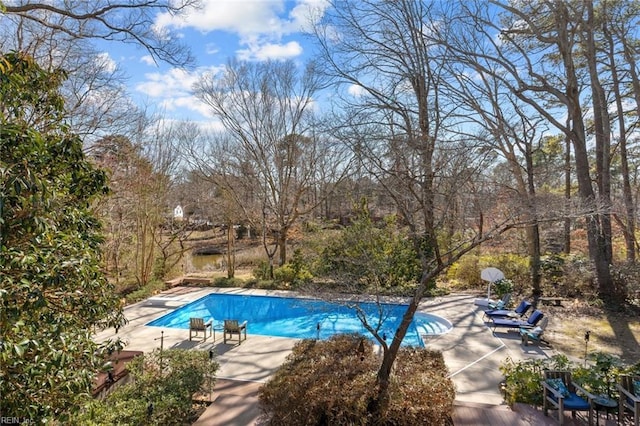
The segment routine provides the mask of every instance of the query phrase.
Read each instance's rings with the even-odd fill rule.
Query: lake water
[[[220,270],[220,262],[224,260],[225,255],[219,254],[213,255],[191,255],[191,263],[195,270],[200,271],[205,271]]]

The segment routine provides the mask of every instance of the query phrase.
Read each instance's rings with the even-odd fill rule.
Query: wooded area
[[[381,403],[398,349],[418,304],[436,278],[469,253],[497,246],[528,255],[533,296],[541,296],[541,257],[554,253],[583,253],[589,260],[600,299],[622,304],[629,295],[617,267],[637,264],[638,160],[638,118],[640,114],[639,37],[640,6],[632,1],[419,1],[331,0],[331,7],[313,23],[316,56],[302,67],[294,61],[245,62],[231,58],[222,72],[203,76],[192,89],[220,125],[215,132],[191,122],[174,122],[138,109],[123,90],[121,75],[104,61],[89,41],[114,39],[141,44],[157,59],[184,66],[191,60],[187,50],[148,29],[156,11],[178,13],[196,2],[103,1],[82,3],[77,10],[58,9],[46,3],[0,3],[0,66],[2,129],[1,246],[12,248],[16,229],[25,229],[49,243],[64,236],[43,226],[37,208],[30,217],[22,217],[23,207],[37,202],[26,193],[40,185],[25,178],[34,174],[55,184],[42,203],[60,208],[67,201],[81,205],[73,217],[94,224],[94,215],[103,225],[104,240],[98,252],[92,231],[76,236],[91,252],[90,268],[77,280],[95,283],[89,275],[97,273],[96,255],[111,284],[138,288],[164,278],[182,262],[192,221],[221,225],[228,231],[227,272],[234,276],[235,225],[247,226],[260,236],[270,271],[291,261],[290,236],[315,223],[352,223],[364,202],[374,222],[391,215],[398,234],[411,243],[421,268],[400,330],[390,344],[379,338],[385,354],[378,374]],[[3,256],[2,282],[37,282],[40,272],[18,268]],[[40,137],[53,143],[64,135],[69,154],[42,158],[42,170],[20,161],[49,152]],[[118,322],[120,317],[100,310],[88,317],[83,331],[102,321]],[[18,334],[2,337],[9,351],[24,351],[31,343],[18,342]],[[30,299],[29,293],[10,293],[3,288],[3,306]],[[106,171],[111,192],[105,193],[92,167]],[[67,180],[57,181],[45,159],[54,160]],[[188,221],[173,221],[174,206],[183,205]],[[62,261],[75,256],[71,250],[50,252]],[[78,231],[61,216],[61,233]],[[115,294],[103,294],[98,302],[104,310]],[[44,85],[29,84],[24,75],[37,75]],[[30,249],[38,255],[43,249],[37,244]],[[15,321],[2,317],[2,328]],[[587,241],[584,254],[576,244]]]

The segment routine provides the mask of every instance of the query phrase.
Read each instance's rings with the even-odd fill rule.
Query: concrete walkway
[[[257,401],[258,389],[280,366],[298,339],[293,339],[251,335],[241,345],[223,344],[219,331],[214,339],[189,341],[187,330],[145,326],[146,323],[176,308],[212,292],[265,295],[291,295],[287,292],[238,289],[194,289],[186,287],[177,287],[169,291],[125,308],[125,315],[130,322],[116,334],[114,329],[102,331],[96,335],[97,340],[102,341],[110,338],[119,337],[128,342],[127,350],[151,351],[162,344],[164,348],[184,348],[216,351],[219,364],[218,380],[211,398],[214,402],[203,413],[196,425],[234,425],[241,426],[257,424],[260,413]],[[453,329],[444,335],[425,338],[426,348],[442,351],[452,379],[456,387],[456,424],[470,424],[459,416],[475,416],[457,407],[497,407],[515,414],[504,405],[499,384],[503,379],[498,367],[508,356],[515,360],[549,357],[554,354],[552,349],[535,345],[523,347],[518,334],[501,328],[494,334],[484,323],[482,308],[473,304],[475,297],[471,295],[453,295],[426,300],[421,304],[420,311],[441,316],[453,323]],[[512,417],[512,424],[542,424],[533,420],[531,411]],[[553,317],[549,329],[553,328]],[[504,417],[503,411],[496,413]]]

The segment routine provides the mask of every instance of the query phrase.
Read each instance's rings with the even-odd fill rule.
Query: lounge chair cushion
[[[485,315],[492,317],[506,317],[514,313],[521,316],[525,314],[529,309],[531,307],[531,303],[525,300],[523,300],[514,310],[494,309],[486,310],[484,311]]]
[[[536,325],[543,317],[545,315],[539,310],[536,310],[536,312],[535,310],[526,322],[532,326]]]
[[[589,402],[575,393],[569,393],[569,395],[564,398],[564,406],[565,410],[578,411],[585,411],[589,410],[590,406]]]
[[[511,293],[506,293],[500,300],[496,301],[489,301],[488,306],[491,310],[500,310],[505,309],[506,305],[510,302],[511,297]]]
[[[640,397],[640,380],[633,380],[633,387],[634,393],[635,395]]]
[[[504,302],[501,300],[495,304],[495,309],[497,309],[499,310],[504,308],[505,306]],[[491,305],[490,303],[490,307],[492,307]]]
[[[550,386],[554,389],[561,393],[562,396],[566,398],[570,396],[570,392],[568,390],[566,386],[561,378],[551,378],[546,380],[547,384]],[[566,401],[565,404],[566,406]]]
[[[537,310],[529,317],[530,318],[526,321],[509,318],[493,318],[493,328],[499,327],[514,328],[518,328],[533,329],[542,319],[544,315],[541,311]]]

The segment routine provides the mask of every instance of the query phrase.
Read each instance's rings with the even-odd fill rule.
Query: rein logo
[[[22,417],[18,417],[0,416],[0,425],[18,425],[29,424],[36,423],[30,419]]]

